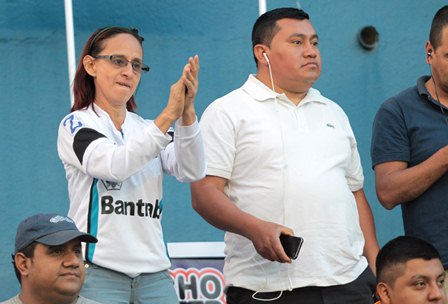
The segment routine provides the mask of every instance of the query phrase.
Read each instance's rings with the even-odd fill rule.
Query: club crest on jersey
[[[122,182],[118,183],[117,182],[113,182],[101,180],[104,186],[108,191],[113,190],[120,190],[122,186]]]

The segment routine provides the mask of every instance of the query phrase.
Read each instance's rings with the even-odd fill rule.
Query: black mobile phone
[[[286,235],[285,234],[281,234],[280,236],[280,240],[282,245],[285,252],[291,259],[295,259],[297,258],[302,245],[304,240],[302,237]]]

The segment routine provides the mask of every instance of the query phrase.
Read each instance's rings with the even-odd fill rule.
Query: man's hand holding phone
[[[280,234],[280,241],[286,254],[287,254],[289,258],[293,259],[293,260],[297,258],[303,243],[303,239],[302,237],[294,236],[284,234]]]

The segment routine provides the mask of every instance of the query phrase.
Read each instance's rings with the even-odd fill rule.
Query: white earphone
[[[263,56],[264,56],[268,64],[270,64],[268,57],[266,53],[267,52],[263,52]]]

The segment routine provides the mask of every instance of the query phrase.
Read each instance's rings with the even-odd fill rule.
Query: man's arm
[[[396,205],[410,201],[416,198],[426,191],[430,187],[442,176],[448,171],[448,145],[439,150],[426,160],[419,164],[409,168],[407,162],[397,161],[386,162],[378,164],[374,167],[375,173],[375,178],[376,190],[378,198],[381,203],[386,209],[393,209]]]
[[[375,274],[376,266],[375,262],[379,249],[379,247],[376,235],[374,220],[372,212],[369,204],[367,200],[363,189],[353,192],[356,201],[360,222],[360,226],[364,236],[365,241],[364,250],[364,256],[367,258],[369,265]]]
[[[203,179],[191,184],[192,203],[194,208],[207,222],[220,229],[241,235],[251,240],[258,253],[265,258],[272,261],[285,262],[290,263],[291,259],[284,252],[279,239],[280,234],[284,234],[293,235],[293,231],[286,227],[270,222],[264,221],[238,208],[225,194],[224,190],[227,180],[223,178],[215,176],[207,176]]]

